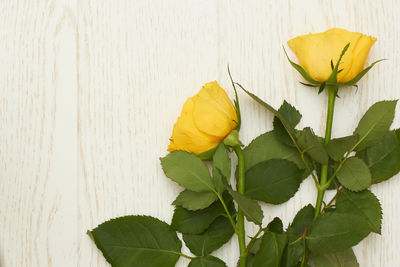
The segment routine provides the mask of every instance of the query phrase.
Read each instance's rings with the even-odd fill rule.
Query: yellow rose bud
[[[237,125],[238,119],[235,107],[224,90],[223,90],[216,81],[205,84],[198,94],[188,99],[184,105],[180,116],[174,126],[170,144],[168,147],[168,151],[182,150],[197,154],[204,152],[216,147]]]
[[[344,83],[351,80],[362,71],[370,49],[377,39],[360,33],[352,32],[342,29],[333,28],[322,33],[303,35],[292,39],[288,41],[289,47],[294,51],[298,58],[300,64],[314,80],[321,82],[327,81],[332,72],[331,63],[331,59],[335,65],[344,47],[349,43],[351,44],[343,57],[339,65],[339,70],[343,69],[337,76],[338,83]]]

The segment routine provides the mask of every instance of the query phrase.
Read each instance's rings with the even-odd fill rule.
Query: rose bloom
[[[314,80],[321,82],[327,81],[332,72],[330,60],[333,60],[333,64],[335,65],[344,47],[349,43],[351,44],[340,62],[339,69],[344,69],[337,76],[338,83],[344,83],[353,79],[358,73],[362,71],[371,47],[377,39],[360,33],[352,32],[342,29],[333,28],[322,33],[311,34],[299,36],[288,41],[289,47],[294,51],[298,58],[300,64]]]
[[[168,147],[168,151],[182,150],[193,153],[198,154],[205,152],[216,147],[237,125],[238,119],[235,107],[224,90],[223,90],[216,81],[205,84],[198,94],[188,99],[183,106],[181,114],[174,126],[172,136]]]

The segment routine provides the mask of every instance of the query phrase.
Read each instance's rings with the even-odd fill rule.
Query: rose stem
[[[337,87],[336,85],[327,85],[328,93],[328,104],[327,119],[325,135],[324,143],[325,145],[330,141],[331,137],[333,118],[334,108],[336,95]],[[324,164],[326,165],[322,165],[321,170],[320,185],[318,188],[318,192],[315,210],[314,218],[316,218],[320,213],[323,199],[326,188],[328,169],[328,164]]]
[[[245,237],[244,216],[243,212],[239,207],[238,210],[238,219],[237,223],[238,229],[239,230],[238,237],[240,252],[240,267],[245,267],[246,265],[246,248]],[[239,193],[243,195],[245,192],[245,175],[244,156],[243,152],[240,146],[239,147],[238,145],[233,147],[236,154],[238,158],[238,174],[237,189]]]

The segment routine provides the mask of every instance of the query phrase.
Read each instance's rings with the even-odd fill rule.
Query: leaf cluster
[[[397,101],[379,101],[368,109],[351,135],[330,140],[327,144],[308,127],[297,129],[302,116],[296,108],[285,101],[278,110],[235,83],[257,102],[274,114],[273,130],[260,135],[243,149],[245,176],[245,192],[240,195],[230,178],[235,176],[230,155],[230,148],[222,143],[214,149],[211,161],[205,162],[202,157],[183,151],[174,151],[160,159],[162,168],[167,177],[181,186],[183,190],[172,203],[175,208],[170,224],[148,216],[125,216],[105,222],[88,233],[107,260],[112,266],[163,267],[174,266],[180,257],[189,258],[191,267],[203,266],[218,267],[227,265],[221,260],[211,254],[227,243],[238,230],[237,223],[237,209],[246,217],[247,221],[258,226],[259,230],[250,240],[244,253],[249,267],[290,267],[309,266],[307,262],[311,257],[316,267],[359,266],[351,248],[372,232],[381,233],[382,209],[378,199],[369,189],[370,185],[387,180],[400,172],[400,130],[390,130]],[[320,216],[315,217],[316,210],[311,204],[302,208],[285,229],[280,219],[276,218],[264,227],[262,203],[277,205],[286,202],[296,194],[303,180],[311,176],[317,188],[337,190],[335,197],[325,205]],[[320,185],[321,165],[329,165],[327,184]],[[193,255],[186,255],[181,252],[183,242]],[[240,110],[237,98],[235,104]]]
[[[238,85],[253,99],[275,115],[274,122],[274,130],[255,139],[254,143],[264,140],[270,135],[275,137],[274,142],[264,142],[264,149],[259,144],[246,159],[249,163],[256,162],[255,155],[263,155],[266,159],[275,158],[288,159],[307,171],[307,176],[313,176],[317,188],[321,188],[319,182],[322,164],[329,164],[327,189],[334,189],[338,192],[331,201],[325,205],[320,216],[315,218],[314,208],[309,205],[300,210],[285,232],[287,236],[287,244],[279,264],[266,266],[306,266],[309,256],[314,259],[315,266],[319,267],[328,266],[358,266],[357,260],[351,248],[372,232],[381,233],[382,210],[379,200],[369,189],[370,185],[387,180],[400,172],[400,130],[389,130],[394,118],[396,101],[383,101],[375,103],[365,113],[352,135],[331,140],[325,145],[322,138],[318,136],[308,127],[301,130],[295,128],[301,117],[299,111],[285,101],[280,108],[276,110],[256,96]],[[272,156],[273,151],[280,151]],[[290,188],[291,184],[287,182],[287,187]],[[245,149],[250,149],[252,145]],[[286,172],[286,168],[281,172]]]

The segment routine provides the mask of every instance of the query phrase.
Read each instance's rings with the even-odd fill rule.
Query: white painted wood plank
[[[232,94],[225,64],[230,63],[234,78],[277,108],[285,98],[303,113],[301,127],[311,126],[321,135],[325,129],[326,97],[297,83],[300,78],[286,61],[281,46],[291,37],[309,32],[323,31],[331,27],[341,27],[377,36],[378,40],[371,52],[369,62],[382,58],[391,59],[374,68],[360,84],[359,91],[343,89],[335,113],[334,136],[346,135],[352,131],[365,110],[377,100],[400,98],[397,82],[400,62],[398,17],[400,13],[400,3],[394,0],[376,1],[294,1],[227,1],[163,0],[140,1],[121,0],[41,1],[1,1],[0,6],[0,67],[1,101],[0,204],[0,266],[109,266],[84,232],[107,219],[127,214],[148,214],[169,222],[174,208],[169,205],[181,189],[163,175],[157,159],[165,154],[172,127],[186,98],[196,93],[204,83],[216,79]],[[355,248],[362,266],[397,266],[400,259],[396,249],[400,244],[399,203],[396,197],[400,185],[399,176],[372,188],[381,200],[384,211],[382,236],[372,235]],[[244,120],[241,136],[246,145],[257,135],[271,128],[272,117],[240,92]],[[267,220],[279,215],[287,225],[297,210],[306,204],[316,202],[311,180],[307,180],[293,199],[281,206],[263,205]],[[229,266],[234,266],[238,255],[236,237],[215,254],[226,261]],[[398,108],[394,125],[400,127]],[[181,260],[177,266],[187,266],[187,261]]]
[[[0,266],[12,267],[29,266],[75,266],[77,259],[76,215],[77,133],[76,120],[77,94],[76,71],[76,6],[74,1],[1,1],[0,6],[0,79],[1,101],[0,124],[1,129],[0,178]]]
[[[172,216],[173,208],[170,204],[181,189],[174,183],[164,176],[159,163],[159,157],[164,156],[175,121],[186,98],[196,93],[206,81],[216,79],[217,65],[217,19],[215,1],[83,1],[80,5],[79,34],[79,191],[79,233],[81,240],[79,246],[79,266],[107,266],[104,259],[85,232],[110,218],[130,214],[145,214],[155,216],[169,223]],[[179,266],[186,266],[188,262],[182,260]]]

